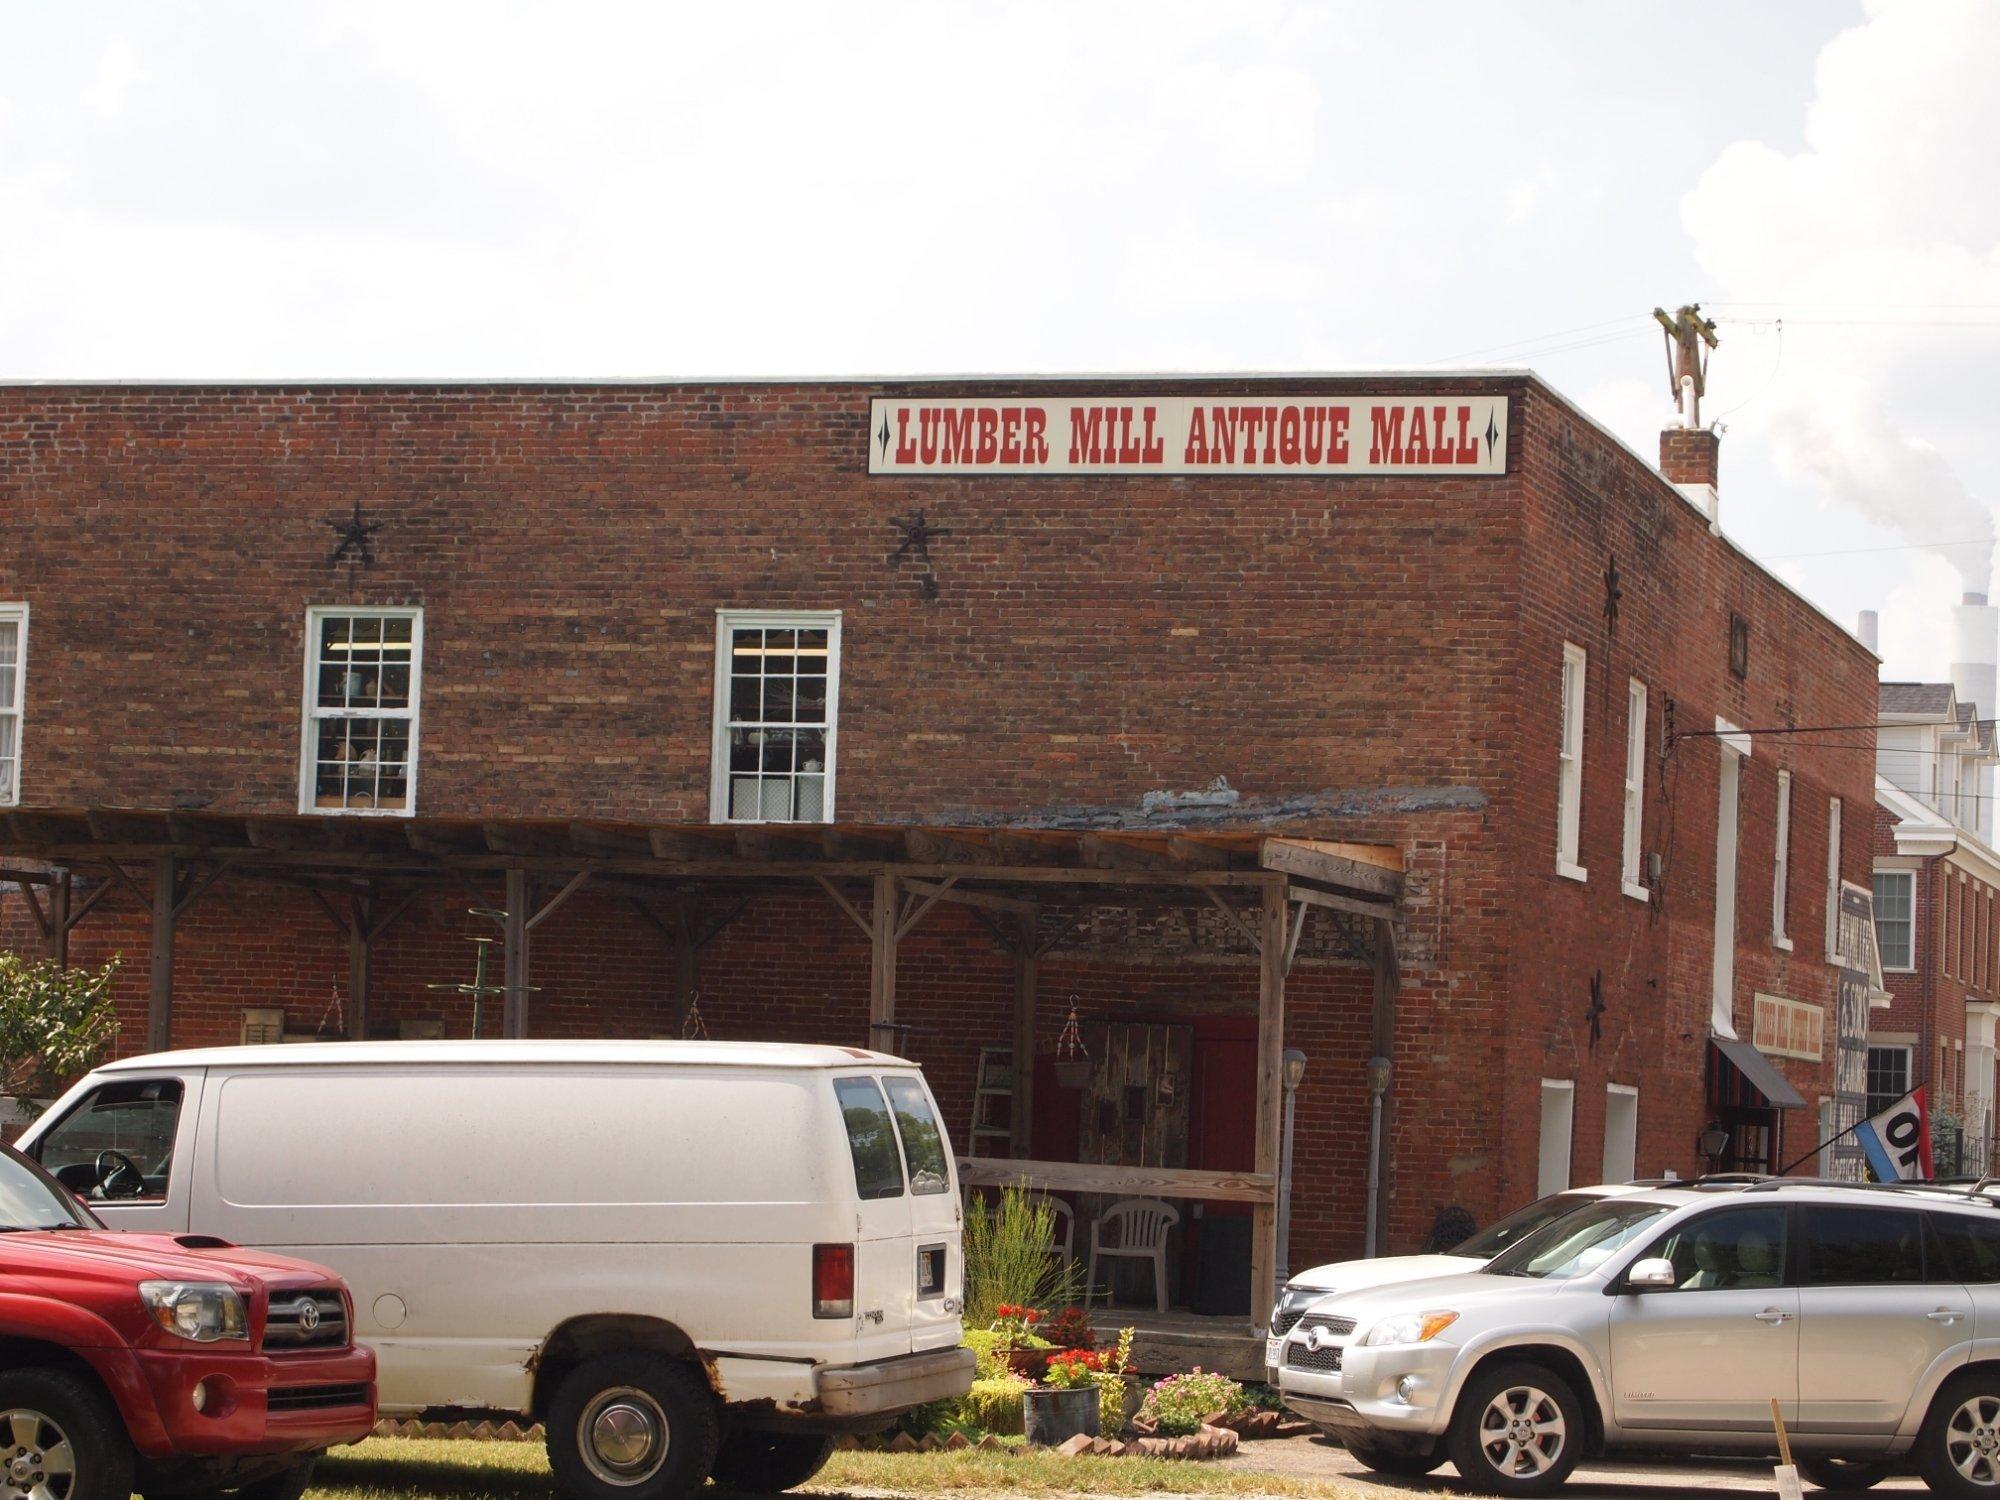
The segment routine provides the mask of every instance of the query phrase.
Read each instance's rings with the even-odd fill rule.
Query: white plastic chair
[[[1066,1267],[1074,1261],[1075,1216],[1073,1207],[1065,1200],[1051,1196],[1045,1196],[1043,1201],[1055,1217],[1052,1226],[1052,1251],[1060,1256],[1061,1264]]]
[[[1148,1198],[1133,1198],[1116,1201],[1092,1223],[1086,1290],[1086,1304],[1093,1300],[1098,1289],[1098,1259],[1123,1258],[1150,1259],[1153,1265],[1157,1311],[1167,1311],[1166,1247],[1170,1229],[1179,1222],[1180,1212],[1166,1201]]]

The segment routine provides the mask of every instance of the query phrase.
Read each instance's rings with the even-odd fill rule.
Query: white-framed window
[[[27,604],[0,604],[0,806],[18,804],[23,741],[28,619]]]
[[[1870,1045],[1867,1057],[1865,1114],[1871,1116],[1887,1108],[1908,1093],[1911,1087],[1911,1070],[1912,1048],[1907,1045]]]
[[[1581,881],[1588,877],[1579,857],[1582,787],[1582,757],[1587,655],[1582,647],[1564,643],[1561,682],[1557,812],[1557,871],[1560,876]]]
[[[1575,1084],[1572,1080],[1542,1079],[1540,1086],[1541,1121],[1537,1197],[1566,1190],[1570,1185]]]
[[[1873,875],[1873,903],[1878,952],[1884,971],[1910,972],[1914,970],[1914,870],[1876,870]]]
[[[422,610],[414,607],[321,606],[307,612],[300,811],[371,815],[407,815],[414,811],[418,761],[422,655]]]
[[[1639,900],[1650,900],[1650,893],[1644,883],[1643,860],[1643,817],[1648,699],[1646,686],[1635,678],[1628,683],[1628,715],[1623,820],[1622,883],[1624,894]]]
[[[1612,1083],[1607,1085],[1601,1182],[1610,1183],[1629,1182],[1637,1176],[1636,1159],[1638,1124],[1639,1091],[1637,1087]]]
[[[834,819],[841,622],[840,612],[787,612],[718,610],[711,814],[716,822],[829,822]]]
[[[1839,962],[1839,913],[1841,890],[1842,802],[1838,797],[1829,799],[1824,959],[1831,965]]]
[[[1777,774],[1777,798],[1774,857],[1772,924],[1773,945],[1785,950],[1791,950],[1793,945],[1787,934],[1787,918],[1790,838],[1791,834],[1792,774],[1787,770],[1779,770]]]

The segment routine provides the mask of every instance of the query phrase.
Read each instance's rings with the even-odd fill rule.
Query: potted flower
[[[1099,1375],[1106,1367],[1105,1357],[1093,1349],[1065,1349],[1050,1355],[1043,1383],[1024,1392],[1024,1433],[1030,1445],[1054,1447],[1079,1434],[1095,1437],[1100,1433],[1100,1408]]]
[[[997,1306],[995,1320],[990,1326],[991,1331],[1004,1337],[1004,1345],[1000,1351],[1010,1372],[1030,1380],[1039,1379],[1047,1361],[1050,1344],[1033,1331],[1044,1315],[1038,1310],[1029,1306],[1003,1303]]]

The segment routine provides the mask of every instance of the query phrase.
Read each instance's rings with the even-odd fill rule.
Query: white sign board
[[[870,404],[870,474],[1086,474],[1090,473],[1312,475],[1502,475],[1507,469],[1507,398],[1495,396],[1108,396],[1053,399],[878,398]]]

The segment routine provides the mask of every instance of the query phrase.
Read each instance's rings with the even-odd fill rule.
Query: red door
[[[1252,1171],[1255,1164],[1255,1125],[1257,1026],[1255,1017],[1204,1017],[1194,1021],[1195,1041],[1191,1083],[1189,1167],[1213,1171]],[[1202,1217],[1190,1220],[1183,1244],[1182,1285],[1195,1286],[1202,1218],[1245,1218],[1253,1212],[1249,1204],[1210,1202],[1199,1205]]]

